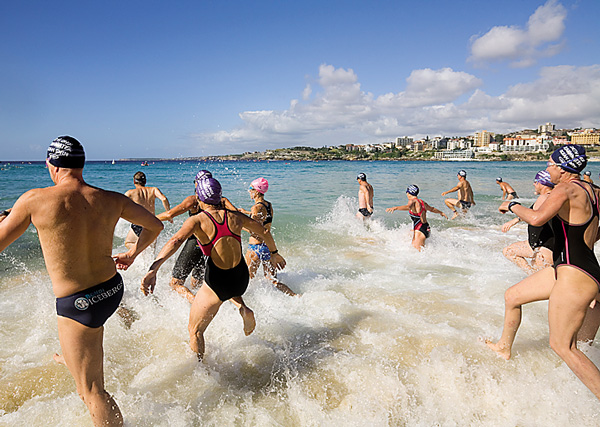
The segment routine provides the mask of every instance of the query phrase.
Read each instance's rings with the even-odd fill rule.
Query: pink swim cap
[[[268,188],[268,181],[265,179],[261,177],[256,179],[251,183],[250,187],[255,190],[261,193],[261,194],[265,194],[267,192]]]

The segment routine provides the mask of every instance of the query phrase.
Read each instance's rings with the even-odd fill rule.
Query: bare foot
[[[450,220],[454,220],[458,215],[458,212],[456,211],[454,211],[454,213],[452,217],[451,216]]]
[[[255,320],[254,314],[252,310],[246,306],[241,306],[239,310],[241,316],[243,320],[243,327],[245,335],[248,336],[254,331],[256,325]]]
[[[56,353],[53,356],[54,361],[58,363],[66,366],[66,363],[64,359],[64,356],[60,355]]]
[[[281,291],[287,295],[291,296],[295,296],[299,295],[297,294],[291,290],[288,286],[282,283],[277,281],[278,282],[274,282],[274,286],[275,285],[277,289]]]
[[[511,349],[509,348],[504,347],[500,347],[498,343],[494,343],[489,340],[486,339],[485,342],[486,345],[495,352],[496,352],[499,357],[501,357],[506,360],[509,360],[511,356]]]

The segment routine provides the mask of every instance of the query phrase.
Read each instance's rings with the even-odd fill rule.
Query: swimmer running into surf
[[[172,277],[169,283],[170,287],[193,304],[195,296],[192,289],[197,290],[202,284],[204,279],[206,258],[201,249],[195,236],[191,235],[185,243],[175,262],[172,272]],[[156,216],[162,221],[172,221],[177,216],[187,212],[190,217],[197,215],[202,211],[200,207],[199,201],[196,195],[192,195],[187,197],[178,205]],[[212,173],[206,170],[202,170],[196,174],[194,181],[195,187],[199,181],[206,178],[212,178]],[[226,209],[233,211],[239,210],[226,198],[222,196],[222,201]],[[191,288],[185,287],[185,282],[191,272]]]
[[[516,192],[512,186],[508,183],[504,181],[501,177],[497,177],[496,179],[496,183],[501,186],[502,192],[502,200],[510,200],[518,198],[518,196]]]
[[[260,265],[262,265],[265,278],[273,283],[277,289],[290,296],[296,296],[296,293],[278,279],[276,269],[273,268],[270,257],[278,251],[270,252],[264,240],[260,236],[250,233],[249,245],[245,256],[249,269],[250,279],[254,277]],[[263,225],[265,233],[272,237],[271,232],[274,211],[271,203],[266,200],[264,196],[267,191],[269,186],[267,180],[261,177],[254,180],[249,187],[248,191],[251,198],[255,203],[252,207],[250,212],[240,209],[241,212],[251,216],[251,218]]]
[[[468,209],[475,205],[473,193],[470,183],[466,180],[467,172],[464,170],[460,170],[457,175],[459,183],[451,189],[440,194],[443,196],[453,192],[458,192],[458,199],[451,198],[445,199],[444,203],[453,211],[452,221],[459,215],[457,209],[461,209],[462,213],[466,213]]]
[[[192,235],[196,237],[204,254],[208,257],[206,265],[205,280],[206,285],[199,288],[191,307],[188,328],[191,348],[197,355],[199,360],[203,359],[205,352],[204,332],[224,302],[230,300],[240,307],[240,314],[243,320],[243,328],[246,335],[251,334],[255,327],[254,313],[243,304],[242,296],[247,288],[249,280],[248,268],[243,257],[240,233],[243,228],[261,237],[271,252],[271,263],[275,269],[285,267],[285,260],[278,252],[274,241],[261,224],[239,212],[227,210],[222,201],[220,182],[213,178],[206,178],[197,183],[196,192],[202,212],[187,219],[182,226],[161,250],[158,256],[142,280],[141,288],[145,296],[153,292],[156,284],[156,275],[162,264]]]
[[[425,244],[425,240],[430,236],[430,227],[427,222],[426,215],[427,211],[438,214],[447,219],[447,216],[441,211],[429,205],[421,199],[417,197],[419,193],[419,188],[415,185],[410,185],[405,192],[409,202],[405,205],[387,208],[386,212],[390,213],[397,210],[408,211],[413,223],[413,231],[412,246],[420,251]]]
[[[554,243],[554,234],[549,222],[539,227],[528,225],[528,240],[516,242],[504,248],[502,252],[505,257],[525,271],[528,275],[532,274],[541,269],[552,265],[552,251]],[[539,195],[536,201],[530,208],[537,209],[542,205],[549,195],[554,185],[548,172],[543,170],[538,172],[535,177],[534,182],[535,193]],[[507,232],[515,225],[522,220],[518,217],[505,223],[502,227],[502,232]],[[526,260],[531,258],[531,264]]]
[[[521,308],[525,303],[548,299],[549,340],[551,348],[560,356],[583,383],[600,399],[600,371],[588,357],[577,348],[577,340],[582,338],[579,334],[586,320],[590,319],[588,309],[594,304],[600,289],[600,266],[592,248],[598,237],[599,212],[598,193],[591,185],[580,180],[580,174],[587,164],[585,149],[581,146],[573,144],[561,147],[552,154],[546,170],[555,186],[545,202],[538,209],[529,209],[514,201],[505,201],[498,210],[503,213],[510,211],[531,225],[540,226],[550,221],[556,233],[553,253],[554,267],[548,267],[528,277],[508,290],[505,295],[505,317],[502,335],[497,343],[487,342],[488,346],[503,358],[510,359],[511,350],[521,319]]]

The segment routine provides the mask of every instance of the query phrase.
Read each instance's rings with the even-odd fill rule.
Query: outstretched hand
[[[135,258],[128,253],[127,252],[125,253],[121,253],[113,256],[117,269],[122,270],[127,270],[132,263],[134,262]]]
[[[448,219],[447,215],[445,213],[441,212],[440,211],[440,215],[445,218]]]
[[[156,273],[154,272],[149,272],[143,277],[140,288],[145,296],[146,296],[153,293],[156,283]]]
[[[286,263],[285,259],[279,254],[278,253],[276,254],[272,254],[271,257],[271,264],[273,268],[281,270],[285,267]]]

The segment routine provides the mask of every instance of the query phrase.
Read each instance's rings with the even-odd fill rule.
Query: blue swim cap
[[[534,179],[534,183],[539,183],[545,186],[552,188],[554,188],[555,183],[552,183],[550,174],[546,170],[542,170],[537,173]]]
[[[219,182],[215,179],[211,177],[203,179],[197,182],[196,189],[196,194],[199,200],[207,204],[216,205],[221,203],[222,188]]]
[[[459,170],[458,174],[457,175],[462,177],[466,177],[467,176],[467,172],[464,170]]]
[[[206,170],[200,170],[196,175],[194,181],[195,183],[203,179],[208,178],[212,178],[212,174],[210,171]]]
[[[419,192],[419,190],[418,186],[414,185],[411,185],[407,187],[406,193],[407,193],[413,196],[417,196]]]
[[[590,171],[586,171],[584,174],[584,175],[589,176],[591,176],[591,172]]]
[[[559,167],[568,172],[578,174],[585,169],[587,162],[587,158],[584,147],[576,144],[570,144],[559,148],[552,153],[551,158]]]

